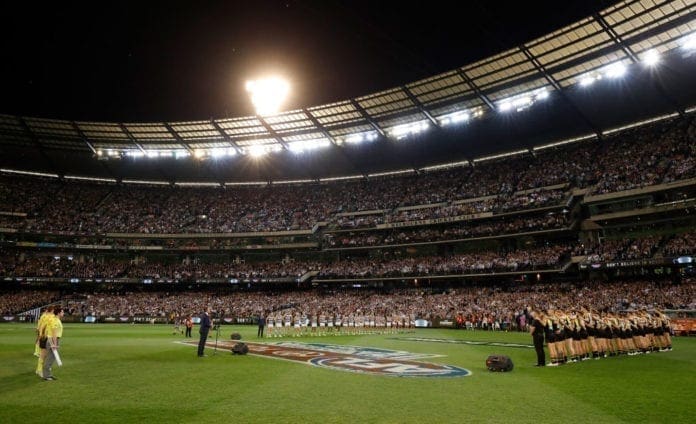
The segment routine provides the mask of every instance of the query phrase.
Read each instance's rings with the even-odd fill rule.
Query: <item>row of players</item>
[[[393,333],[415,327],[415,315],[407,316],[405,314],[390,316],[375,315],[353,314],[344,317],[338,314],[333,316],[322,313],[309,315],[297,312],[284,312],[286,313],[270,314],[264,320],[260,320],[259,326],[265,325],[267,329],[266,337],[274,337],[297,336],[311,334],[323,335],[330,334],[355,334],[378,333],[384,334]]]
[[[634,355],[672,349],[669,317],[659,311],[650,312],[638,311],[621,314],[591,312],[583,308],[579,311],[548,310],[546,313],[534,310],[531,314],[537,323],[541,323],[548,348],[551,361],[550,366],[555,366],[569,362],[575,362],[592,358],[596,359],[619,355]]]

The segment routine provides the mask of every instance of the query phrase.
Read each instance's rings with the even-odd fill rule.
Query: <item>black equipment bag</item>
[[[236,343],[232,348],[231,350],[232,354],[236,354],[243,355],[247,354],[249,350],[248,346],[244,343]]]
[[[241,335],[238,333],[232,333],[231,335],[231,339],[234,340],[239,340],[241,339]]]
[[[512,371],[514,366],[512,360],[508,356],[504,355],[490,355],[486,360],[486,366],[489,371],[496,371],[503,372]]]

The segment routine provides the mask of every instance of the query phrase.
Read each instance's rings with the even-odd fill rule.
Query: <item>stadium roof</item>
[[[696,2],[692,0],[662,1],[623,1],[566,27],[487,58],[420,80],[374,93],[323,105],[309,106],[270,116],[250,116],[182,122],[131,123],[70,121],[0,114],[1,168],[105,178],[209,182],[307,180],[422,168],[441,163],[473,160],[480,157],[580,137],[598,137],[612,128],[660,116],[687,113],[696,103],[696,52],[692,53],[696,28]],[[645,57],[658,54],[661,62],[655,68],[644,64]]]

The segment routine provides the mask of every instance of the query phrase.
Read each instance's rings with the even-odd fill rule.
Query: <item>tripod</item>
[[[216,355],[217,352],[218,342],[220,331],[220,323],[219,323],[214,326],[214,327],[216,331],[215,341],[215,345],[213,355]]]

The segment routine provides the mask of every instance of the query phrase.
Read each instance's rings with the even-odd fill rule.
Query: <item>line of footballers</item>
[[[546,365],[557,366],[565,363],[593,359],[597,359],[620,355],[629,355],[648,354],[652,352],[672,350],[671,330],[669,317],[659,311],[650,312],[644,311],[629,312],[624,314],[602,313],[591,312],[584,309],[577,311],[549,310],[545,312],[535,311],[536,316],[544,325],[544,335],[548,348],[551,362]]]
[[[352,314],[344,317],[340,315],[317,314],[309,316],[305,314],[285,312],[287,313],[269,314],[266,318],[266,332],[265,337],[286,337],[311,335],[324,336],[330,335],[385,334],[393,334],[415,327],[415,316],[408,316],[404,315],[392,316]]]
[[[49,305],[45,308],[37,322],[34,356],[38,357],[36,370],[36,374],[44,380],[51,381],[58,379],[53,374],[52,366],[56,361],[56,357],[63,331],[62,319],[64,312],[61,307]]]

